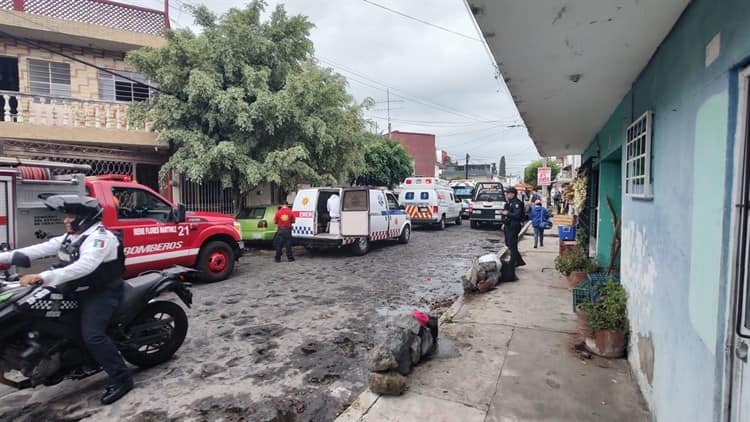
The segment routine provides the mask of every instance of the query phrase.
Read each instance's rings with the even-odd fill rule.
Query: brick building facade
[[[406,149],[407,155],[413,159],[414,163],[414,175],[419,176],[437,176],[436,171],[436,148],[435,135],[430,134],[395,131],[389,133],[388,137],[402,145]]]

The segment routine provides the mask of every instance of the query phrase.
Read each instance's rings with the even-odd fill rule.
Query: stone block
[[[378,394],[389,395],[400,395],[405,391],[406,385],[406,377],[405,377],[397,372],[392,371],[383,373],[377,372],[372,372],[369,374],[368,383],[371,391]]]

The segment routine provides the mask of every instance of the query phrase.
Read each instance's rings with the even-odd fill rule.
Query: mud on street
[[[230,280],[214,284],[193,285],[194,305],[188,312],[190,326],[186,342],[169,363],[135,373],[136,388],[123,399],[109,407],[99,406],[99,399],[106,382],[103,373],[80,382],[66,381],[56,386],[11,392],[4,387],[0,392],[0,419],[17,421],[92,420],[166,421],[170,420],[281,421],[331,421],[367,387],[367,352],[372,346],[383,318],[396,313],[417,310],[443,312],[461,293],[460,276],[475,256],[499,250],[503,235],[496,229],[473,230],[465,220],[462,226],[448,226],[445,231],[416,228],[408,245],[387,242],[377,245],[365,256],[357,257],[345,250],[310,253],[298,247],[296,262],[274,263],[272,250],[252,250],[244,255]]]

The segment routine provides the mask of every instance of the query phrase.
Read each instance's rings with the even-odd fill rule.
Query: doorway
[[[736,422],[750,420],[750,363],[748,357],[750,353],[750,193],[750,121],[750,66],[739,73],[739,93],[738,122],[734,168],[734,191],[732,197],[732,210],[733,208],[731,247],[732,268],[730,270],[732,285],[732,301],[733,307],[730,336],[733,340],[729,359],[731,381],[729,399],[729,420]]]

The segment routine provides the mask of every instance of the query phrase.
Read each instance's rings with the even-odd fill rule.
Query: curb
[[[336,422],[351,422],[361,420],[369,411],[381,396],[373,393],[368,388],[360,394],[336,419]],[[464,304],[465,295],[461,294],[459,298],[443,313],[439,319],[439,326],[441,327],[450,323],[453,319],[460,311]],[[507,246],[502,246],[496,255],[501,259],[509,253]],[[530,221],[523,226],[519,235],[519,239],[524,236],[531,225]]]

